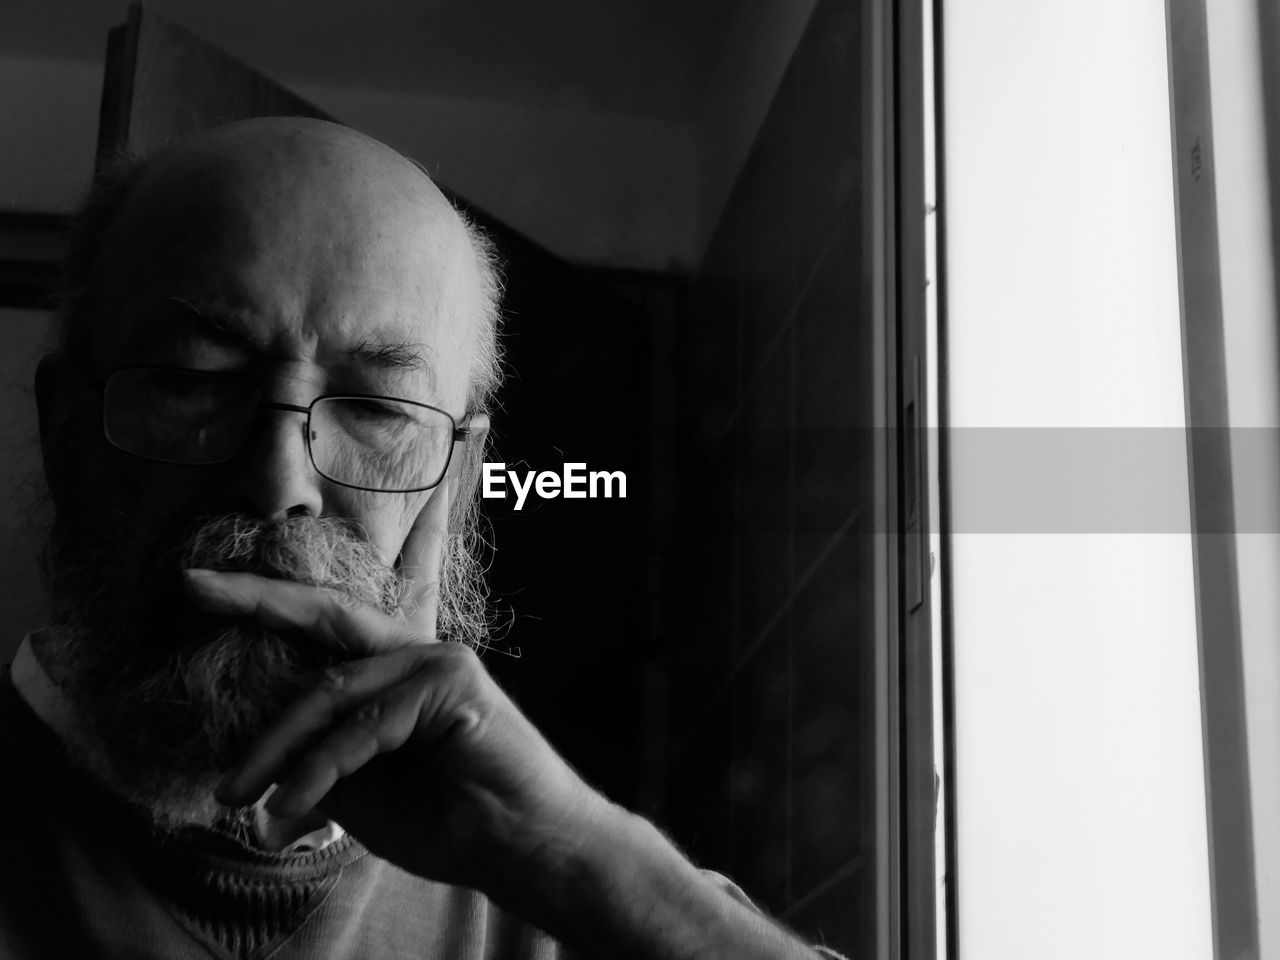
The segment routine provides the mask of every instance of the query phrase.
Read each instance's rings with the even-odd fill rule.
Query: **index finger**
[[[251,618],[272,629],[300,631],[343,658],[374,655],[394,650],[424,638],[415,633],[413,626],[359,602],[341,592],[291,581],[269,578],[250,573],[191,569],[183,571],[189,594],[200,606],[211,612],[227,616]]]

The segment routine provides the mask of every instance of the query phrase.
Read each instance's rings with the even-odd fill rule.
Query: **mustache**
[[[385,613],[407,612],[404,607],[410,591],[408,582],[395,567],[384,560],[356,522],[338,518],[295,517],[279,521],[265,521],[243,514],[228,514],[202,520],[188,539],[179,561],[179,567],[253,573],[340,591],[358,602],[375,607]]]

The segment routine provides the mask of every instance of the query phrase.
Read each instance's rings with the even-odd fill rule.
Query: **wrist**
[[[500,889],[490,891],[491,897],[508,910],[534,922],[552,934],[563,938],[563,928],[597,912],[590,902],[610,897],[606,889],[618,883],[614,874],[647,848],[646,827],[661,839],[652,825],[593,791],[578,804],[573,817],[563,821],[506,872]]]
[[[733,958],[737,960],[814,957],[811,951],[754,909],[737,900],[684,857],[650,822],[592,793],[596,800],[582,818],[522,864],[506,897],[494,896],[501,906],[542,928],[578,955],[641,959],[659,957]]]
[[[708,956],[708,935],[736,926],[745,908],[728,897],[678,851],[651,822],[601,798],[603,803],[539,865],[529,878],[526,899],[517,910],[580,955],[620,958],[664,956]]]

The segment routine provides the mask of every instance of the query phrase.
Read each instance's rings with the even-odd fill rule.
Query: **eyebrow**
[[[430,373],[430,368],[423,347],[411,343],[407,341],[396,343],[385,343],[372,340],[366,340],[350,348],[345,352],[357,363],[376,367],[381,369],[408,370],[415,372]]]
[[[247,311],[222,301],[196,297],[189,298],[169,297],[170,303],[185,308],[182,312],[201,326],[205,335],[239,349],[262,350],[265,345],[254,335],[251,324],[237,321],[248,315]],[[429,359],[429,348],[406,339],[389,341],[367,338],[352,346],[341,350],[340,354],[353,366],[365,366],[384,371],[406,371],[425,375],[434,388],[434,375]]]
[[[235,322],[244,312],[219,302],[202,299],[190,299],[179,297],[169,297],[168,303],[183,308],[182,315],[195,322],[201,329],[202,335],[239,349],[262,349],[263,345],[260,338],[254,336],[250,325]]]

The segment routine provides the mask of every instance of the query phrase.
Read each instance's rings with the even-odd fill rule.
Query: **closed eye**
[[[406,410],[403,405],[374,398],[345,398],[344,407],[352,413],[370,417],[388,417],[393,418],[406,417]]]

